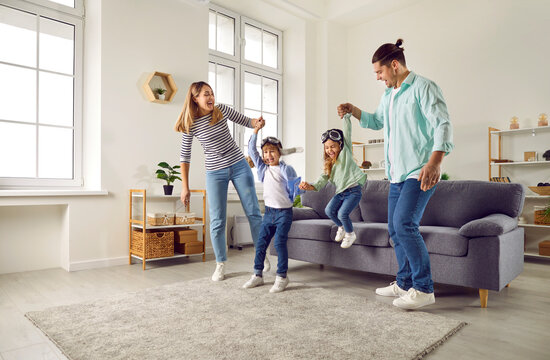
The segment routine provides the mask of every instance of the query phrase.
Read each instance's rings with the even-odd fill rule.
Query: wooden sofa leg
[[[488,294],[488,290],[486,289],[479,289],[480,302],[481,308],[486,308],[487,306]]]

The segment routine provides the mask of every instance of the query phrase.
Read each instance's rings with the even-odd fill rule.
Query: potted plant
[[[157,94],[159,100],[164,100],[165,98],[165,94],[167,90],[163,88],[155,88],[154,92]]]
[[[177,180],[181,180],[180,176],[176,176],[180,174],[180,172],[176,170],[180,168],[180,165],[172,166],[165,162],[161,162],[157,165],[161,168],[156,171],[157,178],[167,181],[167,185],[163,185],[164,189],[164,195],[172,195],[173,187],[171,184]]]
[[[450,178],[450,177],[447,173],[443,173],[441,176],[441,180],[449,180]]]

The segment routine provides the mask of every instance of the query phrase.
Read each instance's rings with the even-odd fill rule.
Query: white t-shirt
[[[394,98],[397,93],[401,87],[392,89],[389,107],[389,118],[390,128],[388,142],[388,158],[389,164],[386,164],[386,166],[390,166],[390,172],[391,182],[394,183],[400,182],[395,179],[394,167],[390,165],[393,163],[394,156],[391,138],[392,133],[395,129],[396,120],[393,114],[393,108]],[[418,174],[412,174],[407,177],[407,179],[413,178],[418,179]]]
[[[284,179],[281,174],[280,165],[268,166],[265,172],[264,179],[264,188],[263,192],[264,202],[266,206],[279,209],[289,208],[293,205],[289,198],[286,188]]]

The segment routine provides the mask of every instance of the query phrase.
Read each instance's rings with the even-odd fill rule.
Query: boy
[[[295,196],[302,192],[298,188],[300,180],[293,168],[280,159],[282,152],[282,144],[277,138],[267,137],[262,140],[261,146],[263,157],[258,153],[256,146],[257,134],[260,129],[265,126],[265,121],[261,120],[256,125],[249,141],[248,148],[249,155],[256,166],[259,180],[264,183],[264,195],[265,213],[263,218],[259,237],[256,246],[256,251],[254,263],[254,273],[249,281],[244,284],[242,288],[252,288],[264,284],[263,276],[264,262],[266,251],[272,238],[275,237],[274,245],[278,255],[277,274],[275,282],[270,290],[271,294],[283,291],[290,282],[287,275],[288,265],[288,256],[287,245],[288,233],[291,227],[293,214],[292,207]]]

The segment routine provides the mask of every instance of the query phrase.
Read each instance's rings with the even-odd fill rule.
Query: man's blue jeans
[[[206,172],[206,187],[209,206],[210,226],[210,235],[212,244],[217,262],[223,262],[227,260],[226,247],[226,237],[225,232],[227,205],[227,194],[229,181],[232,181],[241,201],[244,211],[248,218],[254,244],[256,244],[261,225],[262,220],[254,183],[254,178],[249,165],[245,159],[242,160],[231,166],[223,169]]]
[[[420,189],[421,182],[416,179],[408,179],[402,183],[391,183],[388,199],[388,224],[389,234],[393,242],[399,269],[397,275],[397,285],[405,291],[412,287],[422,292],[433,293],[433,285],[429,255],[424,240],[419,231],[419,224],[427,204],[435,189],[436,186],[425,192]]]
[[[349,217],[350,213],[357,207],[361,199],[362,194],[361,191],[361,186],[357,185],[357,186],[347,189],[342,192],[335,195],[326,206],[325,211],[326,215],[338,226],[343,226],[346,233],[350,233],[353,232],[353,227],[352,222]]]
[[[278,209],[265,206],[265,210],[260,233],[256,246],[256,251],[254,263],[254,274],[261,275],[263,271],[266,252],[272,238],[275,237],[274,246],[277,252],[278,258],[277,271],[277,275],[285,277],[288,269],[288,251],[287,247],[288,233],[292,224],[293,212],[293,208],[288,208]]]

